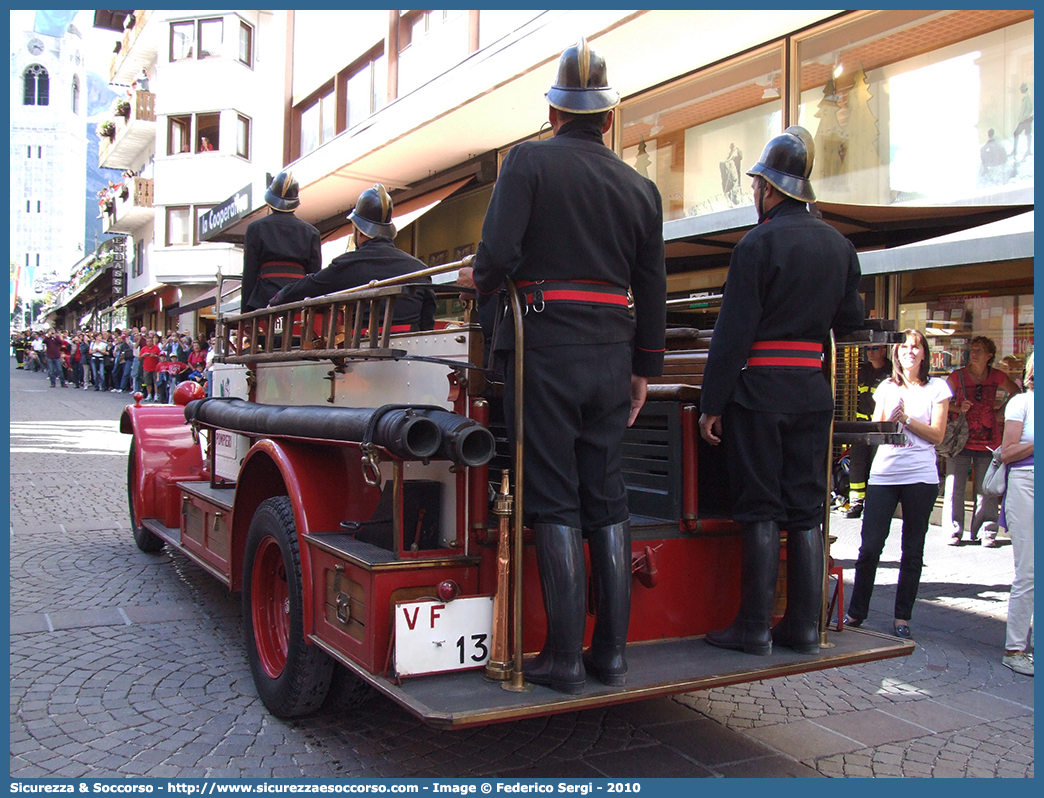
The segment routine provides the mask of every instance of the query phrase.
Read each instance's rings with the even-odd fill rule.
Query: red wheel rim
[[[253,563],[251,582],[251,607],[255,644],[261,665],[270,678],[279,678],[286,664],[289,634],[289,590],[282,552],[276,540],[271,536],[265,536],[258,546]]]

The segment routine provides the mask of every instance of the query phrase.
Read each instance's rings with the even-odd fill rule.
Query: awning
[[[860,253],[861,274],[882,274],[987,263],[1001,263],[1034,258],[1034,214],[1030,212],[1010,218],[951,234],[893,248]]]
[[[172,308],[168,311],[169,315],[179,315],[208,307],[214,305],[217,297],[218,287],[215,285],[191,302]],[[226,296],[240,288],[240,281],[236,279],[225,279],[222,286]]]
[[[893,248],[931,239],[1032,212],[1033,203],[985,205],[922,206],[906,205],[855,205],[821,202],[817,204],[824,220],[836,228],[852,242],[861,253],[886,247]],[[732,250],[742,237],[758,223],[753,205],[710,214],[669,221],[664,224],[664,232],[669,273],[727,266]]]
[[[400,231],[434,208],[452,194],[474,178],[467,177],[398,204],[394,204],[392,220],[396,227]],[[340,245],[336,243],[351,235],[354,226],[348,221],[343,225],[322,237],[322,263],[327,266],[333,258],[344,253],[348,244]]]
[[[80,318],[79,325],[81,328],[87,326],[92,320],[94,315],[94,311],[90,311]]]
[[[166,284],[161,283],[152,285],[147,288],[121,298],[114,303],[114,308],[122,307],[130,304],[136,301],[157,293],[166,288]]]

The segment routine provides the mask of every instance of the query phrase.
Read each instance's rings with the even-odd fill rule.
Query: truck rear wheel
[[[305,641],[303,618],[303,589],[301,579],[300,556],[292,506],[287,496],[269,498],[260,504],[252,519],[247,537],[243,577],[243,629],[252,676],[263,703],[275,716],[285,718],[299,717],[312,713],[321,706],[329,690],[334,663],[325,653]]]
[[[138,474],[135,439],[132,437],[128,458],[127,478],[128,501],[131,527],[135,542],[140,551],[147,553],[157,553],[165,546],[163,539],[141,526],[139,515],[135,505],[137,478]]]

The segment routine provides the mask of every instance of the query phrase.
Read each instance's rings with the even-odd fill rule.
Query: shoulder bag
[[[948,421],[943,441],[936,445],[936,450],[941,456],[951,458],[956,456],[965,448],[969,435],[969,428],[966,414],[959,412],[955,418]],[[960,387],[955,401],[963,402],[965,391],[965,385],[963,371],[958,369],[957,373],[960,383]]]
[[[1006,490],[1006,481],[1008,466],[1001,462],[1001,447],[997,447],[993,452],[990,464],[984,476],[981,489],[982,495],[989,497],[1002,497]]]

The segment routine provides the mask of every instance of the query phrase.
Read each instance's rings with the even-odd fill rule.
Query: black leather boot
[[[786,607],[784,616],[772,631],[773,642],[804,654],[814,654],[820,651],[819,627],[823,589],[824,547],[822,530],[818,527],[813,529],[787,533],[787,570]]]
[[[739,612],[734,622],[724,630],[708,633],[705,638],[708,643],[718,647],[743,651],[748,654],[769,655],[772,649],[771,618],[778,575],[779,553],[779,528],[775,522],[757,522],[744,527],[741,574],[741,595]]]
[[[631,541],[629,520],[621,523],[592,530],[588,537],[596,611],[596,620],[591,647],[583,659],[586,670],[602,683],[612,686],[624,686],[626,679],[627,666],[625,656],[630,610],[631,586]]]
[[[577,694],[583,691],[585,678],[582,655],[585,620],[586,574],[581,529],[558,525],[534,524],[537,562],[544,605],[547,618],[547,634],[544,646],[539,655],[523,669],[525,678],[534,683],[548,685],[554,690],[569,694]]]

